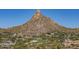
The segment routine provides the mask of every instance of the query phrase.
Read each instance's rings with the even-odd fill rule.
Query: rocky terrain
[[[37,10],[36,12],[30,20],[26,23],[22,25],[13,27],[12,28],[4,29],[0,29],[0,47],[1,49],[5,48],[10,49],[16,49],[14,48],[19,49],[27,49],[25,48],[30,49],[59,49],[64,48],[62,49],[67,48],[79,48],[79,29],[74,29],[66,28],[58,24],[49,18],[50,17],[43,16],[41,12],[39,11],[41,10]]]

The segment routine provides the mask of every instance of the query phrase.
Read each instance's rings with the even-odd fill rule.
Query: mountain
[[[77,32],[75,33],[79,32],[79,29],[78,28],[76,29],[67,28],[58,24],[59,23],[54,22],[54,20],[51,20],[49,17],[42,15],[43,14],[39,11],[41,10],[36,10],[36,12],[29,21],[22,25],[13,27],[11,28],[5,29],[1,29],[0,32],[7,32],[18,33],[22,33],[22,35],[31,36],[38,36],[45,33],[50,33],[55,31],[66,32]]]
[[[39,11],[41,10],[36,10],[36,12],[29,21],[22,25],[13,27],[11,28],[5,29],[1,29],[0,32],[9,32],[18,33],[22,33],[23,35],[32,36],[34,35],[35,36],[46,33],[50,33],[56,31],[70,32],[79,32],[79,29],[72,29],[64,27],[53,21],[55,20],[51,20],[49,17],[42,15],[43,14]]]
[[[53,21],[55,20],[53,20],[48,17],[43,15],[40,11],[41,10],[36,10],[36,12],[29,21],[22,25],[17,26],[6,29],[4,29],[0,28],[0,48],[24,48],[22,49],[27,48],[34,48],[43,49],[41,48],[45,49],[43,48],[47,49],[50,48],[48,49],[52,48],[54,49],[67,48],[79,48],[79,29],[77,28],[73,29],[64,27],[55,22]]]
[[[60,26],[49,18],[45,16],[44,16],[39,12],[37,11],[31,19],[30,21],[29,21],[25,24],[24,25],[25,28],[22,28],[21,32],[24,34],[29,36],[30,35],[39,35],[45,33],[49,33],[53,31],[59,30],[63,27]]]
[[[32,36],[36,36],[46,33],[50,33],[54,31],[60,31],[64,30],[65,27],[61,26],[49,18],[50,17],[43,16],[41,12],[39,11],[41,10],[37,10],[36,12],[28,22],[22,25],[11,28],[8,29],[4,31],[9,32],[16,32],[17,33],[18,32],[24,34],[22,35]]]

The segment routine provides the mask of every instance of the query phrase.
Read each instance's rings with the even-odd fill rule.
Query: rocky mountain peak
[[[37,9],[36,12],[31,19],[32,20],[30,20],[26,23],[22,25],[14,27],[14,28],[7,29],[6,31],[11,32],[16,32],[14,33],[18,32],[17,33],[19,32],[23,34],[21,35],[32,36],[38,36],[45,33],[50,33],[57,30],[61,30],[62,27],[56,23],[48,17],[41,14],[43,13],[39,12],[41,11]]]
[[[37,9],[36,12],[33,17],[35,19],[39,19],[42,15],[40,11],[40,10]]]

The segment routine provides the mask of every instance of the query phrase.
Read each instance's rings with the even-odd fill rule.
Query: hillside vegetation
[[[48,17],[42,15],[39,11],[39,9],[28,22],[22,25],[13,27],[12,28],[4,29],[0,29],[0,47],[1,49],[5,48],[9,49],[7,48],[16,49],[27,49],[25,48],[30,49],[57,49],[72,48],[79,48],[79,29],[74,29],[66,28],[62,26],[61,26],[55,22],[53,21]]]
[[[76,39],[78,43],[79,38],[79,33],[75,34],[77,33],[71,33],[59,32],[57,31],[55,32],[43,34],[39,36],[28,37],[24,36],[20,33],[16,34],[18,33],[7,33],[9,32],[5,33],[0,33],[0,48],[13,48],[20,49],[18,48],[23,49],[25,48],[30,49],[36,49],[34,48],[39,49],[51,49],[51,48],[55,49],[68,48],[78,48],[79,47],[79,43],[76,44],[76,45],[73,43],[71,44],[70,43],[72,42],[68,43],[70,41],[66,42],[65,41],[65,40],[76,41]],[[69,44],[71,45],[65,45],[68,44]]]

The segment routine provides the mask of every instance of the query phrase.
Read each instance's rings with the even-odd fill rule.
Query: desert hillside
[[[21,49],[26,48],[32,49],[30,48],[36,49],[34,48],[38,49],[36,48],[41,49],[48,49],[52,48],[54,49],[69,48],[79,48],[79,41],[78,43],[79,39],[79,30],[78,28],[74,29],[64,27],[55,22],[53,21],[55,20],[53,20],[48,17],[43,15],[40,11],[41,10],[36,10],[36,12],[29,21],[24,24],[23,24],[19,26],[12,27],[7,29],[4,29],[0,28],[0,48],[14,48],[12,49],[17,48],[23,48]]]

